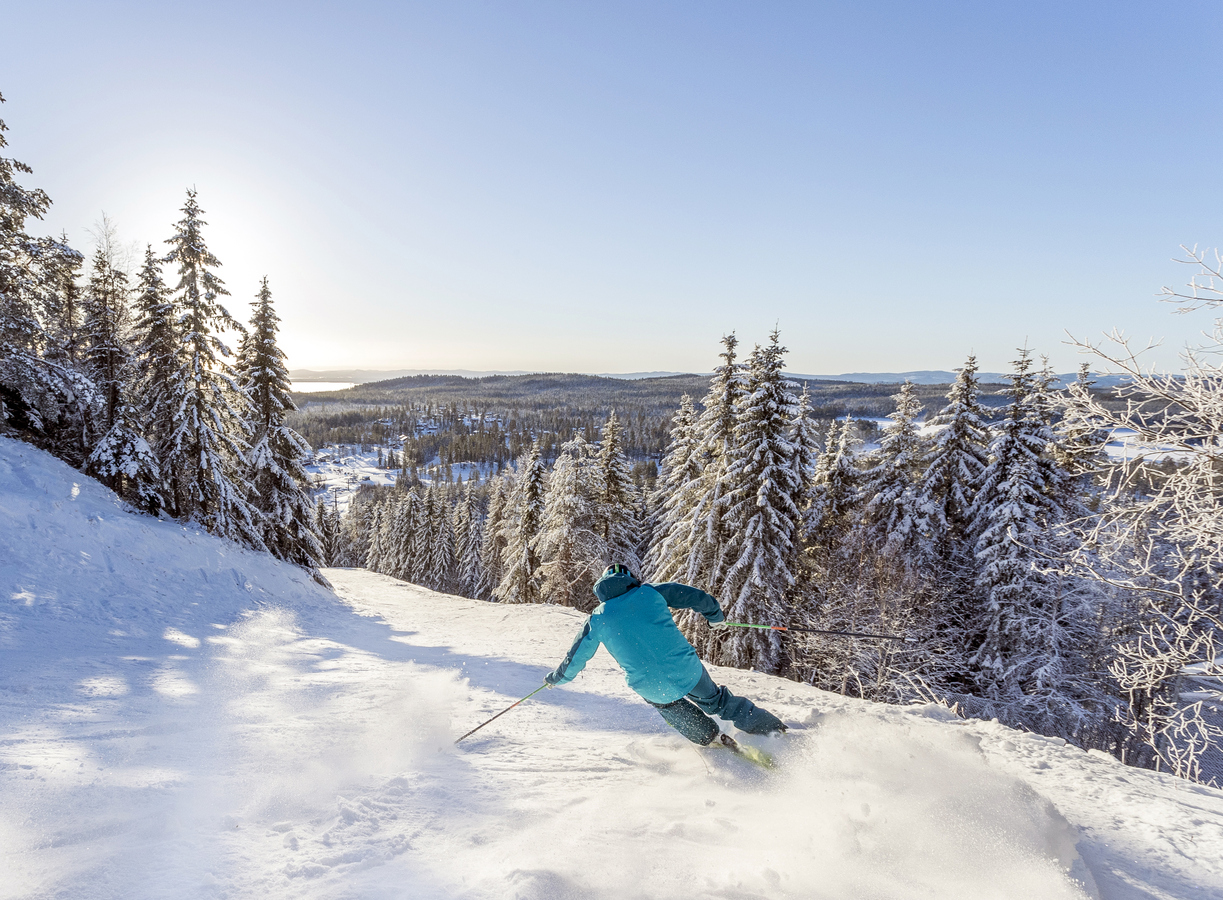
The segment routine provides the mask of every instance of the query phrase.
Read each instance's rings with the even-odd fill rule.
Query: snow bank
[[[628,690],[613,663],[601,652],[574,684],[542,694],[455,748],[452,738],[533,689],[566,648],[583,617],[569,609],[491,605],[442,595],[361,570],[331,570],[339,599],[294,568],[173,524],[124,513],[111,493],[36,450],[0,440],[0,897],[127,898],[680,898],[1202,898],[1220,895],[1223,795],[1135,770],[996,725],[956,721],[940,710],[902,710],[855,702],[755,673],[715,668],[714,675],[796,725],[792,735],[770,741],[782,768],[767,774],[724,752],[692,748]]]
[[[172,523],[126,513],[110,491],[32,448],[0,438],[0,753],[0,897],[55,896],[103,898],[244,896],[268,890],[269,844],[278,855],[292,839],[292,822],[323,816],[361,818],[345,808],[344,795],[392,778],[420,777],[438,760],[437,747],[450,745],[448,708],[457,698],[458,679],[446,669],[425,671],[404,661],[384,626],[350,612],[298,569]],[[393,858],[407,842],[393,829],[340,853],[348,864]],[[292,863],[276,860],[276,883],[291,878]]]

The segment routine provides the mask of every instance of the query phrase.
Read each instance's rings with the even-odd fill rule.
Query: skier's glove
[[[550,688],[556,686],[562,677],[556,669],[545,676],[544,680]]]
[[[716,633],[721,633],[727,631],[730,626],[725,620],[715,622],[710,622],[710,630]]]

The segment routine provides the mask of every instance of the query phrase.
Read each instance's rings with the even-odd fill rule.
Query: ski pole
[[[490,723],[549,686],[546,682],[529,694],[474,728],[454,741],[455,745]]]
[[[867,633],[819,629],[799,626],[776,626],[756,624],[726,622],[729,627],[739,627],[763,629],[768,630],[801,632],[888,640],[903,641],[907,643],[917,643],[917,638]]]

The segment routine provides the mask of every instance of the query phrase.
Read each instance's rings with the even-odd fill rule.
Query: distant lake
[[[348,382],[303,382],[292,383],[291,389],[295,392],[302,393],[309,393],[335,391],[344,390],[354,387],[356,383]]]

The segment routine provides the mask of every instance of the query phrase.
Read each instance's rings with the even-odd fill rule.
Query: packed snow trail
[[[752,739],[778,756],[779,768],[767,773],[725,751],[699,751],[667,728],[655,711],[632,694],[605,652],[571,685],[543,692],[455,748],[453,739],[536,687],[568,646],[582,616],[562,608],[489,604],[446,596],[361,570],[328,570],[341,600],[290,567],[175,524],[124,513],[110,492],[36,450],[0,439],[0,897],[129,898],[692,898],[1082,898],[1126,899],[1223,897],[1223,795],[986,722],[958,721],[941,709],[900,709],[852,701],[769,676],[720,668],[712,674],[797,726],[785,739]]]

